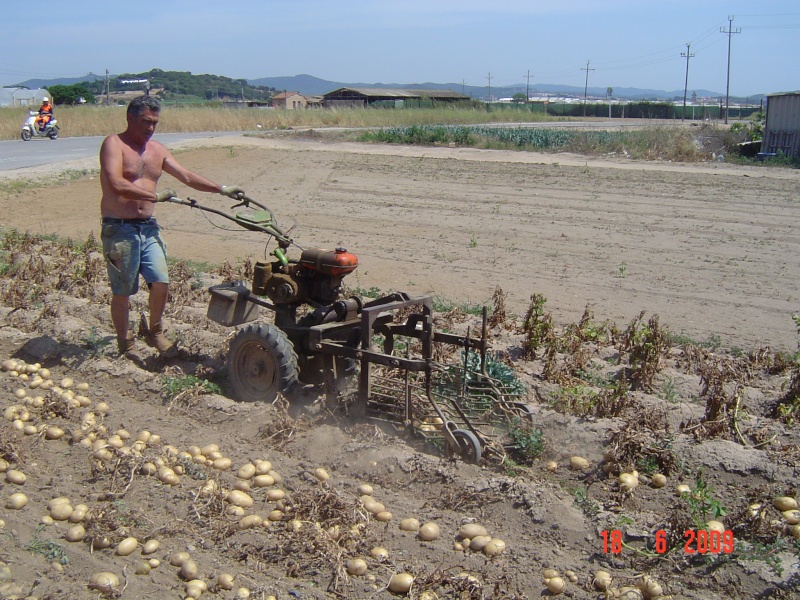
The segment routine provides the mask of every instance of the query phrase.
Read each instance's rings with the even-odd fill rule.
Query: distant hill
[[[81,77],[73,78],[39,79],[30,79],[8,87],[21,87],[31,89],[45,88],[52,85],[72,85],[77,83],[88,82],[102,81],[104,77],[90,73]]]
[[[306,95],[321,95],[343,87],[419,89],[448,90],[460,92],[475,98],[486,99],[489,93],[489,86],[471,86],[454,83],[369,83],[337,82],[324,80],[307,74],[292,76],[270,77],[248,80],[248,84],[270,87],[280,91],[296,91]],[[683,97],[683,90],[671,91],[622,87],[613,89],[613,98],[669,100]],[[540,93],[559,95],[584,96],[584,87],[552,84],[531,84],[528,88],[531,94]],[[511,97],[517,93],[525,93],[526,89],[525,83],[508,86],[491,87],[491,93],[494,98]],[[725,95],[703,89],[689,90],[689,96],[693,90],[699,97],[721,97]],[[589,87],[587,93],[591,96],[605,97],[607,87]]]
[[[191,93],[207,99],[224,95],[235,96],[241,94],[240,83],[260,89],[247,90],[247,98],[261,98],[267,88],[277,91],[296,91],[307,96],[319,96],[343,87],[364,88],[385,88],[447,90],[455,91],[477,99],[487,99],[490,91],[488,86],[473,86],[451,83],[420,82],[416,83],[337,82],[322,79],[306,74],[278,77],[266,77],[248,80],[235,80],[222,76],[204,74],[194,75],[188,72],[166,72],[153,68],[150,72],[135,75],[138,77],[150,77],[153,83],[166,88],[169,92]],[[613,97],[632,100],[675,101],[682,99],[684,90],[669,91],[628,87],[613,87]],[[16,86],[34,89],[51,85],[69,85],[84,82],[100,85],[104,77],[90,73],[79,78],[31,79],[21,82]],[[577,97],[583,97],[584,87],[554,84],[532,83],[528,88],[531,94],[563,95]],[[492,98],[510,98],[519,93],[525,93],[526,85],[521,83],[515,85],[491,87]],[[693,91],[699,98],[721,98],[725,94],[703,89],[689,90],[689,96]],[[588,87],[588,96],[605,98],[607,87]],[[119,85],[120,75],[110,75],[112,90],[125,87]],[[755,96],[750,96],[752,102]]]

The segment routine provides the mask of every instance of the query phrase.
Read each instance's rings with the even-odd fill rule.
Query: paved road
[[[53,140],[46,138],[35,138],[28,142],[20,140],[8,141],[0,141],[0,171],[8,172],[13,170],[55,164],[80,159],[96,157],[103,138],[101,135],[91,137],[70,137]],[[241,132],[221,132],[207,133],[190,133],[158,134],[153,138],[164,144],[169,145],[191,139],[241,135]]]
[[[35,138],[27,143],[21,140],[7,141],[0,141],[0,171],[8,175],[11,171],[45,165],[53,165],[73,160],[96,157],[103,137],[74,137],[60,138],[54,141],[47,138]],[[665,124],[676,125],[675,121],[663,122],[655,120],[643,120],[633,119],[629,120],[615,119],[615,120],[521,123],[500,123],[486,124],[491,127],[526,127],[615,128],[640,128],[644,126],[656,126]],[[201,132],[199,133],[173,133],[157,134],[154,139],[168,145],[192,139],[234,136],[241,136],[244,132]],[[354,128],[329,128],[343,130]]]

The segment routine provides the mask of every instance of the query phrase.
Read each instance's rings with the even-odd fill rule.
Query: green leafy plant
[[[38,537],[45,527],[44,525],[39,525],[35,531],[33,538],[26,548],[29,552],[40,555],[51,561],[57,561],[60,565],[65,565],[69,563],[69,559],[66,550],[59,544],[51,540],[43,540]]]
[[[675,386],[673,378],[669,377],[664,381],[661,390],[661,397],[668,402],[675,403],[677,399],[678,394]]]
[[[203,379],[199,378],[194,375],[183,375],[181,376],[168,376],[164,377],[164,393],[169,400],[173,400],[185,392],[192,391],[202,394],[219,394],[222,390],[218,385]]]
[[[589,494],[588,489],[582,486],[577,488],[573,492],[574,504],[585,514],[590,517],[596,516],[600,511],[600,506]]]
[[[518,417],[512,420],[509,432],[509,436],[516,452],[525,462],[529,462],[541,455],[545,448],[544,436],[541,430],[532,427],[524,423]]]
[[[83,345],[89,352],[91,356],[96,357],[104,354],[106,350],[111,343],[111,341],[98,333],[97,327],[92,326],[86,336],[80,340],[83,344]]]
[[[697,529],[706,529],[706,523],[710,520],[716,520],[728,513],[727,509],[716,499],[712,495],[713,489],[703,479],[703,472],[702,468],[697,474],[694,488],[687,492],[682,493],[681,498],[686,501],[689,507],[693,521]]]

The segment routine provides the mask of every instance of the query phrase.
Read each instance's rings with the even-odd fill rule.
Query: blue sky
[[[719,30],[729,28],[728,16],[734,16],[732,43],[730,94],[743,96],[799,89],[800,5],[796,0],[729,1],[705,0],[285,0],[140,0],[121,2],[102,0],[50,0],[46,9],[31,3],[0,0],[0,86],[35,78],[76,77],[89,73],[134,73],[156,68],[248,78],[309,74],[326,80],[355,83],[446,83],[501,86],[529,82],[583,86],[589,60],[589,86],[684,90],[686,44],[690,42],[689,88],[726,92],[728,36]]]

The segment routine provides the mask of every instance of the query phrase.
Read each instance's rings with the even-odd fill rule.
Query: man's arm
[[[124,177],[122,151],[119,146],[121,142],[114,136],[109,136],[102,143],[99,156],[101,171],[101,177],[104,177],[112,193],[120,197],[133,200],[138,200],[155,202],[157,198],[156,192],[144,189],[132,183]]]
[[[184,184],[199,191],[214,193],[222,193],[222,186],[184,167],[167,151],[163,163],[163,170],[177,179]]]

